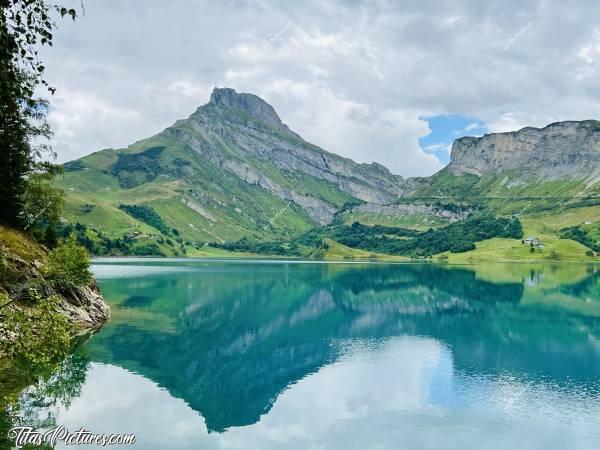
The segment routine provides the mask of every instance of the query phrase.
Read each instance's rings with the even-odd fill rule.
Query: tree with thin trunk
[[[0,0],[0,223],[19,228],[31,227],[31,218],[35,217],[39,223],[46,221],[45,211],[56,211],[51,203],[60,196],[46,189],[39,189],[40,176],[49,180],[57,171],[56,166],[47,162],[55,155],[49,145],[40,142],[52,136],[46,117],[49,102],[35,95],[39,87],[45,87],[51,94],[55,91],[44,78],[45,67],[38,57],[38,48],[43,45],[52,45],[55,22],[53,17],[68,15],[75,19],[77,11],[57,5],[49,5],[43,0]],[[32,203],[30,184],[33,179],[37,184],[37,192],[50,195]],[[29,204],[36,204],[39,210],[33,213],[26,210]],[[40,209],[39,203],[46,203]]]

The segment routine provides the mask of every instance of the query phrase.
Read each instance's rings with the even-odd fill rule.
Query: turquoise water
[[[82,426],[96,433],[136,433],[138,449],[592,449],[600,444],[600,267],[577,265],[485,265],[460,267],[402,264],[347,264],[247,261],[143,260],[98,260],[93,267],[114,317],[101,331],[81,345],[49,381],[28,389],[21,400],[28,406],[26,420],[77,430]],[[38,401],[58,379],[51,401]]]

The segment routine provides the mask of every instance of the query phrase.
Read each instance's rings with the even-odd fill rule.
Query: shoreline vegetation
[[[0,360],[25,360],[31,363],[46,362],[64,354],[74,336],[97,328],[110,318],[110,309],[103,299],[89,269],[90,258],[85,249],[77,244],[74,239],[67,239],[50,250],[22,232],[0,225]]]
[[[8,431],[18,419],[21,406],[19,400],[23,390],[29,386],[45,386],[59,381],[55,376],[76,346],[95,332],[111,317],[110,307],[104,301],[89,269],[90,258],[85,249],[70,239],[57,244],[54,249],[49,249],[24,232],[0,225],[0,385],[1,389],[0,396],[0,447],[4,442]]]
[[[89,268],[89,253],[71,237],[57,238],[56,231],[64,206],[65,192],[55,185],[55,177],[62,172],[62,166],[55,164],[56,155],[49,143],[53,133],[47,119],[50,104],[43,94],[52,95],[56,90],[45,78],[45,66],[39,56],[40,46],[51,46],[58,18],[76,18],[77,10],[39,0],[2,2],[0,10],[0,367],[2,384],[10,383],[11,368],[20,367],[35,372],[42,366],[58,361],[66,355],[76,335],[99,326],[110,318],[110,309],[103,300]],[[7,399],[3,398],[0,406],[5,407]]]

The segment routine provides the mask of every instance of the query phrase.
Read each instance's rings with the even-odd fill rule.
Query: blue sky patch
[[[450,151],[453,141],[459,137],[468,136],[479,136],[488,132],[488,129],[484,122],[475,118],[457,115],[436,115],[438,116],[420,117],[421,120],[427,120],[431,133],[419,139],[419,146],[427,153],[435,155],[441,162],[445,164],[449,162]]]

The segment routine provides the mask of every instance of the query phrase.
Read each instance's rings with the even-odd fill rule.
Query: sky
[[[477,119],[464,116],[444,114],[430,117],[422,117],[421,120],[427,121],[430,131],[426,136],[419,138],[419,146],[425,153],[433,155],[441,162],[446,165],[449,162],[452,144],[455,139],[465,136],[481,136],[489,131],[485,123]]]
[[[600,117],[600,5],[599,1],[499,0],[412,1],[386,0],[305,0],[301,1],[233,0],[210,1],[198,0],[84,0],[85,13],[74,22],[69,19],[59,21],[53,47],[42,51],[49,80],[58,90],[51,100],[49,120],[55,132],[52,143],[61,163],[104,148],[121,148],[159,132],[207,102],[213,87],[229,87],[258,95],[274,106],[283,121],[308,141],[358,162],[379,162],[402,176],[427,176],[437,171],[448,162],[450,145],[455,137],[516,130],[525,126],[544,126],[554,121],[591,119]]]

